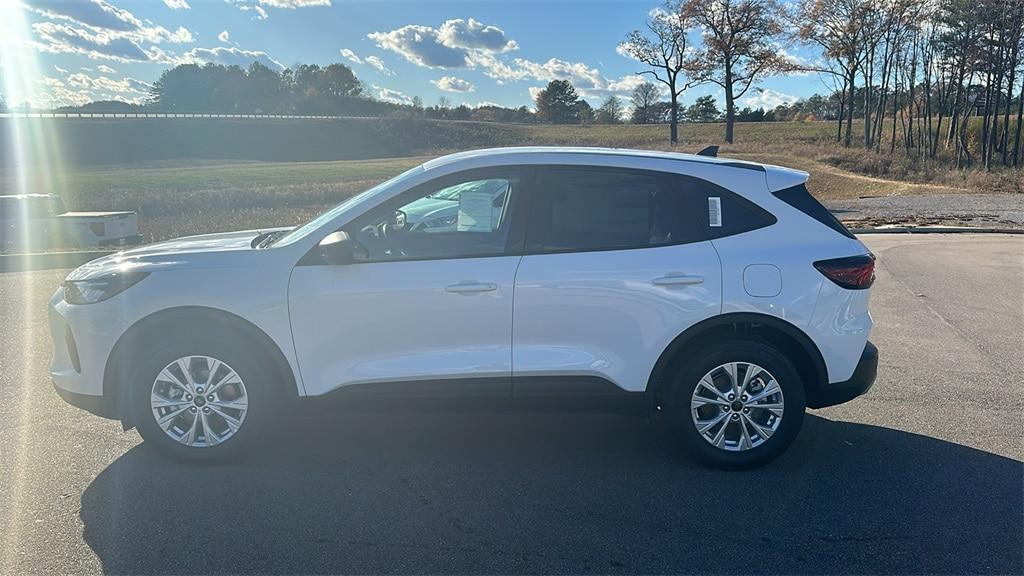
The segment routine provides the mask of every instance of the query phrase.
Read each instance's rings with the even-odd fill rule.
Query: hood
[[[252,245],[253,240],[262,233],[291,229],[289,228],[277,228],[273,229],[252,230],[191,236],[164,241],[123,251],[90,261],[72,272],[68,277],[69,280],[83,279],[119,270],[133,269],[163,269],[173,267],[206,265],[213,266],[218,265],[216,256],[226,253],[250,252],[256,250]]]

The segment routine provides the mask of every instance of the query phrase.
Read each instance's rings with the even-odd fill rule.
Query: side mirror
[[[319,250],[324,262],[330,265],[345,265],[350,264],[354,261],[355,247],[355,243],[345,231],[336,231],[325,237],[319,244]]]

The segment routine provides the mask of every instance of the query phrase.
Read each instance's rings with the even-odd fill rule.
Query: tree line
[[[1024,159],[1022,136],[1024,60],[1024,0],[801,0],[792,14],[799,40],[821,47],[826,60],[825,73],[843,97],[835,138],[849,148],[856,137],[864,148],[894,153],[898,148],[925,161],[947,161],[958,167],[1005,165],[1019,166]],[[854,136],[853,116],[862,118],[861,134]]]
[[[725,142],[733,142],[738,101],[767,76],[794,72],[821,74],[834,89],[831,97],[807,104],[838,106],[836,140],[848,148],[854,145],[854,118],[860,118],[857,144],[880,153],[884,147],[929,162],[943,161],[959,167],[1005,165],[1019,166],[1024,160],[1022,125],[1024,113],[1024,0],[800,0],[784,5],[774,0],[668,0],[662,9],[651,12],[646,30],[630,32],[621,48],[647,68],[640,71],[662,84],[670,100],[670,140],[675,143],[679,96],[695,85],[711,83],[721,88],[725,96]],[[796,42],[819,49],[821,62],[807,63],[787,55],[780,47]],[[694,36],[701,39],[695,46],[689,42]]]

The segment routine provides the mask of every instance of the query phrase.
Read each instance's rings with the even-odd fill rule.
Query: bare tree
[[[635,87],[630,100],[632,110],[631,121],[635,124],[647,124],[656,122],[656,106],[660,97],[659,89],[653,84],[649,82],[645,82]]]
[[[657,9],[651,12],[647,24],[649,35],[635,29],[620,46],[620,50],[651,68],[637,73],[650,75],[668,88],[670,100],[670,142],[674,147],[678,140],[678,100],[682,93],[693,85],[683,81],[688,44],[687,34],[689,26],[688,20],[684,18],[678,0],[667,0],[663,9]]]
[[[799,0],[791,20],[799,24],[798,37],[807,43],[819,47],[830,65],[827,71],[841,77],[844,90],[844,108],[846,123],[846,130],[843,141],[845,146],[850,146],[852,139],[852,125],[856,78],[865,59],[863,39],[865,32],[864,23],[872,8],[870,0]]]
[[[621,99],[616,95],[612,94],[606,99],[596,111],[595,122],[602,124],[617,124],[621,123],[623,114],[623,107]]]
[[[707,81],[720,85],[725,93],[726,115],[726,142],[732,144],[737,100],[766,76],[791,69],[794,65],[783,56],[775,43],[781,36],[783,30],[781,16],[784,10],[773,0],[686,0],[681,7],[681,20],[695,23],[702,29],[703,43],[687,61],[686,69],[696,81]]]

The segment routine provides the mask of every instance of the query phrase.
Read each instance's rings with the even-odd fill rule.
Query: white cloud
[[[165,42],[180,44],[190,43],[195,40],[190,30],[181,26],[173,31],[147,20],[141,20],[129,11],[115,6],[103,0],[81,0],[72,2],[60,0],[28,0],[25,6],[45,19],[32,24],[35,37],[34,46],[42,52],[79,54],[95,59],[104,59],[118,61],[160,61],[153,54],[164,54],[155,45]]]
[[[276,8],[294,9],[298,8],[318,6],[331,6],[331,0],[258,0],[260,4]]]
[[[54,69],[58,72],[62,74],[67,74],[68,72],[68,70],[55,65],[54,64]]]
[[[408,61],[421,66],[432,68],[456,68],[467,67],[469,63],[467,57],[468,53],[465,49],[446,46],[437,38],[437,30],[426,26],[408,25],[395,30],[387,32],[373,32],[368,35],[380,48],[394,52],[402,56]]]
[[[142,94],[148,93],[150,86],[149,84],[132,78],[126,78],[117,80],[104,76],[93,77],[83,73],[71,74],[67,79],[67,84],[75,88],[112,93],[125,93],[129,94],[133,93]]]
[[[77,28],[63,23],[45,22],[37,22],[32,26],[40,41],[38,47],[41,51],[53,53],[68,53],[79,54],[98,59],[109,59],[119,61],[146,61],[151,59],[137,41],[128,37],[103,31],[95,31],[85,28]]]
[[[173,10],[186,9],[190,9],[191,7],[186,0],[163,0],[166,6]]]
[[[81,0],[72,2],[61,0],[29,0],[25,6],[52,21],[46,24],[54,24],[54,21],[62,22],[64,27],[76,29],[81,34],[101,35],[108,38],[124,38],[138,43],[143,41],[157,44],[165,41],[173,43],[190,43],[194,38],[188,29],[181,27],[174,31],[138,18],[128,10],[118,8],[102,0]],[[42,23],[35,23],[35,27]]]
[[[463,93],[472,92],[476,89],[473,84],[463,79],[452,76],[444,76],[438,80],[430,82],[433,84],[440,90],[448,92]]]
[[[116,73],[116,70],[108,66],[102,64],[96,67],[96,69],[100,72],[106,73],[107,74],[111,74]]]
[[[379,57],[374,55],[368,56],[364,58],[360,58],[355,52],[348,48],[344,48],[339,51],[344,58],[355,64],[368,64],[383,74],[389,76],[394,74],[385,64],[383,60]]]
[[[220,33],[219,33],[217,37],[220,42],[224,43],[228,43],[230,40],[230,35],[228,31],[224,30]]]
[[[790,52],[783,44],[776,43],[774,47],[776,49],[778,56],[782,58],[786,63],[797,70],[790,73],[790,75],[803,76],[814,74],[813,69],[819,69],[823,68],[823,62],[814,62],[797,54]]]
[[[350,61],[356,64],[362,64],[363,62],[361,58],[350,49],[346,48],[340,49],[340,54],[345,58]]]
[[[203,63],[211,62],[228,66],[236,65],[246,69],[253,61],[258,62],[273,70],[280,71],[286,68],[281,63],[269,56],[266,52],[260,51],[245,50],[235,47],[216,47],[214,48],[195,48],[185,53],[181,60],[185,62]]]
[[[371,55],[365,58],[365,62],[373,67],[383,74],[389,76],[394,74],[384,63],[382,59],[376,56]]]
[[[485,25],[470,17],[468,20],[456,19],[445,21],[438,30],[437,36],[441,43],[447,46],[492,52],[505,52],[518,49],[517,43],[507,38],[503,30],[491,25]]]
[[[760,108],[767,110],[771,110],[782,104],[791,104],[799,100],[798,97],[782,93],[769,89],[764,89],[754,96],[745,98],[740,102],[743,106],[755,109]]]
[[[473,67],[473,55],[498,53],[518,49],[516,42],[507,38],[504,31],[494,26],[485,25],[471,18],[467,20],[457,19],[446,21],[438,28],[420,25],[407,25],[397,29],[385,32],[373,32],[368,35],[380,48],[394,52],[417,65],[432,68],[456,68]]]
[[[127,10],[120,9],[102,0],[84,0],[73,2],[69,2],[61,0],[29,0],[25,5],[30,9],[49,18],[67,21],[72,21],[92,27],[116,31],[127,32],[138,30],[144,26],[143,22]]]
[[[391,103],[405,105],[411,105],[414,99],[401,92],[385,88],[374,87],[378,89],[377,95],[380,100]]]
[[[474,62],[483,68],[486,76],[496,79],[500,83],[509,81],[528,80],[549,82],[553,80],[568,80],[582,97],[593,99],[603,99],[613,94],[625,97],[629,95],[635,87],[645,81],[643,77],[633,74],[623,76],[616,80],[605,78],[598,69],[581,62],[573,62],[552,58],[545,62],[537,62],[517,57],[510,65],[491,55],[475,55]],[[531,91],[531,97],[535,97],[535,91]]]
[[[36,80],[44,89],[30,96],[30,100],[35,106],[44,107],[75,106],[98,100],[117,100],[133,103],[141,103],[148,95],[151,85],[133,78],[125,78],[117,80],[104,76],[93,76],[83,73],[75,73],[67,77],[66,81],[50,77],[43,77]]]

